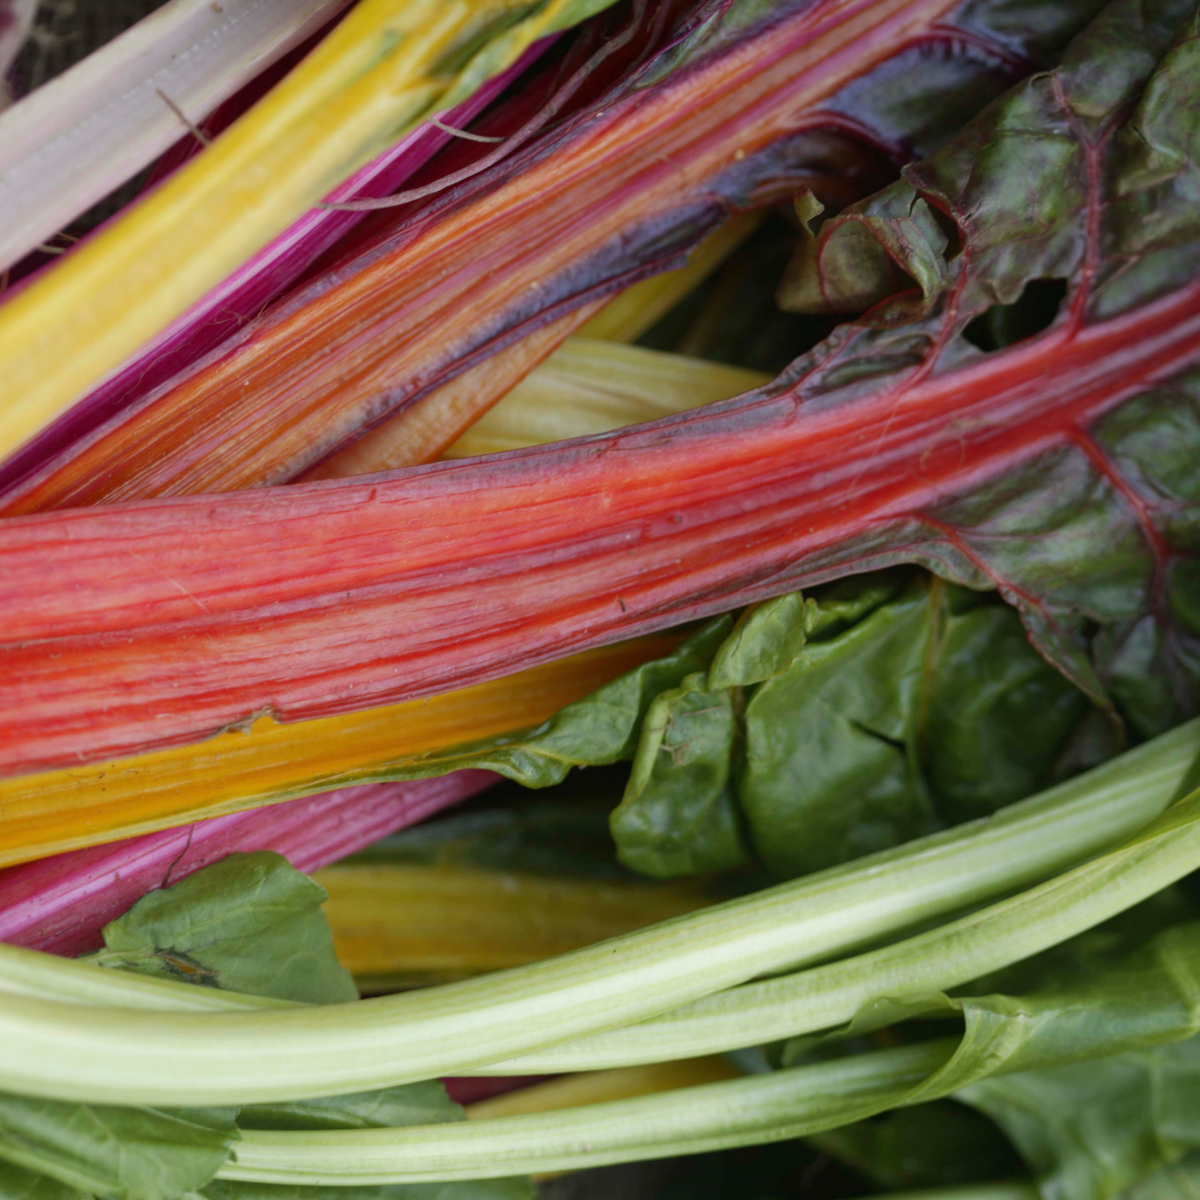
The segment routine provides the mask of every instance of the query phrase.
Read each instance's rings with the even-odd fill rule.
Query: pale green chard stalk
[[[1079,1019],[1080,996],[1070,991],[1013,1003],[1004,995],[944,1002],[929,1011],[962,1012],[967,1022],[963,1037],[841,1058],[761,1076],[554,1112],[461,1125],[321,1133],[246,1133],[219,1174],[227,1178],[276,1183],[340,1185],[385,1182],[425,1182],[561,1170],[693,1153],[802,1136],[895,1108],[952,1094],[992,1074],[1060,1064],[1190,1038],[1200,1027],[1195,969],[1197,924],[1168,930],[1153,946],[1155,978],[1139,980],[1150,1008],[1163,1007],[1151,1020],[1129,1020],[1130,996],[1125,963],[1117,963],[1091,1017]],[[1200,866],[1200,792],[1198,788],[1124,845],[1023,896],[1015,914],[1057,921],[1056,938],[1024,947],[1026,955],[1107,919]],[[884,974],[873,979],[856,1003],[896,998],[894,1021],[914,994]],[[990,961],[967,934],[961,966],[971,970]],[[1064,1021],[1062,1038],[1045,1034],[1060,1017]]]
[[[462,1071],[653,1016],[755,977],[818,961],[1045,878],[1128,837],[1166,807],[1200,747],[1200,722],[1192,722],[1099,768],[982,821],[531,966],[431,989],[350,1004],[262,1011],[262,1004],[226,996],[229,1012],[155,1012],[167,990],[144,987],[149,981],[120,978],[118,1008],[87,1007],[69,1000],[74,978],[95,987],[95,967],[61,962],[39,977],[36,965],[46,957],[4,948],[0,963],[11,982],[20,958],[24,994],[0,998],[0,1089],[76,1100],[130,1104],[241,1103],[341,1093]],[[1175,849],[1157,867],[1156,888],[1190,866],[1195,836],[1190,825],[1168,840]]]

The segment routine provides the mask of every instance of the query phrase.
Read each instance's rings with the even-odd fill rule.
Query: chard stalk
[[[511,24],[528,6],[516,0],[363,0],[284,81],[212,145],[138,205],[0,309],[0,359],[6,366],[0,385],[0,455],[12,451],[251,256],[332,188],[430,111],[453,106],[487,77],[510,65],[534,41],[583,13],[571,0],[555,0]],[[459,71],[447,72],[444,65],[483,36],[486,45]]]
[[[172,105],[195,122],[347,7],[348,0],[233,0],[214,5],[208,0],[173,0],[14,105],[0,116],[0,208],[6,216],[0,231],[0,269],[8,267],[144,167],[189,131]]]
[[[924,560],[976,587],[998,584],[1019,604],[1050,655],[1065,659],[1067,635],[1040,590],[1054,587],[1045,575],[1017,586],[1004,575],[1021,564],[988,560],[1015,542],[953,527],[947,500],[1005,477],[1045,458],[1107,478],[1118,471],[1081,429],[1193,364],[1200,355],[1200,281],[1120,316],[1079,328],[1059,327],[1001,352],[865,393],[839,405],[801,405],[787,383],[650,425],[484,459],[442,463],[389,476],[44,514],[3,522],[0,528],[0,647],[7,697],[0,719],[0,770],[14,773],[88,761],[209,735],[268,707],[285,722],[443,692],[582,649],[715,612],[899,557]],[[1126,508],[1122,487],[1104,491],[1093,493],[1120,508],[1105,517],[1129,542],[1142,537],[1148,500]],[[1174,553],[1156,532],[1135,570],[1152,574]],[[1071,676],[1100,700],[1104,692],[1073,663]],[[1014,521],[1032,504],[1019,496]]]
[[[319,871],[315,877],[330,895],[323,908],[332,928],[338,961],[353,974],[361,990],[376,991],[479,974],[547,958],[704,907],[712,898],[695,885],[556,878],[521,873],[425,864],[347,864]]]
[[[1049,989],[1049,996],[1028,1009],[1006,1007],[1004,1020],[989,1022],[997,1013],[987,1000],[1011,1001],[1008,997],[983,998],[980,1012],[962,1002],[967,1028],[961,1042],[937,1042],[785,1071],[767,1077],[683,1089],[648,1099],[624,1100],[544,1115],[535,1141],[531,1118],[511,1117],[469,1127],[461,1140],[447,1139],[435,1128],[306,1135],[280,1133],[257,1136],[238,1146],[222,1169],[227,1177],[291,1183],[409,1182],[478,1177],[483,1173],[559,1170],[776,1140],[816,1132],[890,1108],[945,1096],[992,1074],[1149,1047],[1194,1036],[1198,1023],[1194,1001],[1195,922],[1168,931],[1182,934],[1183,957],[1166,949],[1155,958],[1155,991],[1145,998],[1117,970],[1101,989],[1095,1012],[1080,1016],[1091,997]],[[1053,882],[1039,899],[1050,906],[1065,898],[1069,912],[1079,898],[1090,904],[1091,925],[1136,902],[1200,866],[1200,790],[1191,793],[1127,844]],[[909,1087],[874,1077],[868,1089],[860,1088],[861,1073],[896,1056],[926,1052],[935,1063],[926,1078]],[[1164,990],[1163,1012],[1146,1028],[1125,1029],[1122,1017],[1132,1003],[1155,1003]],[[786,1102],[767,1116],[760,1104],[765,1097],[780,1100],[781,1076],[796,1086]],[[823,1072],[832,1069],[840,1086],[822,1087]],[[884,992],[868,999],[904,999],[913,993]],[[1063,936],[1080,931],[1068,916]],[[1064,1038],[1045,1032],[1061,1022]]]
[[[844,185],[845,138],[840,120],[820,111],[823,104],[921,37],[935,38],[956,0],[840,0],[819,4],[789,0],[760,13],[707,55],[669,72],[674,35],[655,46],[656,20],[645,23],[657,56],[491,171],[409,214],[392,218],[367,242],[240,333],[235,343],[188,370],[12,495],[4,510],[11,513],[129,498],[229,490],[292,480],[313,469],[382,419],[473,369],[474,416],[505,392],[513,377],[478,365],[529,335],[540,335],[539,353],[525,353],[526,369],[557,344],[543,329],[556,323],[559,341],[594,314],[587,309],[641,278],[669,267],[731,213],[789,196],[799,182]],[[719,24],[728,5],[707,0],[680,6],[688,21]],[[436,457],[437,445],[419,428],[401,460],[409,464]],[[466,426],[445,431],[444,447]],[[663,77],[638,85],[655,67]],[[0,354],[7,352],[0,315]]]
[[[468,981],[343,1005],[255,1012],[231,996],[228,1011],[203,1015],[133,1010],[142,980],[121,981],[131,995],[119,1008],[83,1007],[56,993],[74,978],[94,989],[95,967],[48,959],[44,988],[34,999],[40,957],[33,952],[0,947],[0,964],[20,962],[23,995],[0,994],[0,1089],[92,1102],[222,1104],[334,1094],[449,1074],[649,1017],[763,974],[809,964],[1047,877],[1125,836],[1169,803],[1195,755],[1200,727],[1194,722],[1089,773],[995,815],[876,855],[549,960]],[[1195,866],[1200,856],[1200,823],[1195,820],[1191,807],[1173,809],[1128,849],[1127,898],[1152,881],[1151,891]],[[160,1066],[168,1057],[177,1069],[165,1074]]]
[[[178,880],[234,851],[271,850],[283,855],[297,870],[311,872],[466,798],[496,781],[490,772],[461,771],[430,780],[342,788],[273,806],[229,815],[139,837],[44,858],[0,872],[0,941],[63,955],[78,955],[101,947],[101,927],[129,909],[145,892]]]
[[[740,1077],[744,1073],[726,1056],[709,1056],[658,1064],[587,1073],[543,1081],[471,1104],[467,1109],[467,1118],[477,1120],[560,1110],[641,1095],[648,1095]]]
[[[877,1099],[883,1104],[926,1079],[950,1061],[959,1039],[949,1038],[920,1045],[876,1052],[768,1074],[557,1111],[446,1125],[344,1132],[292,1134],[245,1131],[217,1176],[255,1182],[337,1186],[482,1178],[503,1174],[545,1173],[686,1154],[793,1138],[838,1125]]]
[[[444,452],[445,458],[464,458],[581,437],[659,418],[721,400],[766,383],[767,377],[755,371],[576,335],[565,342]]]
[[[643,662],[671,652],[679,637],[670,635],[631,641],[531,669],[485,685],[449,692],[435,698],[287,725],[262,714],[247,727],[230,729],[204,741],[98,763],[0,779],[0,865],[8,865],[308,795],[331,787],[379,781],[417,772],[439,774],[439,763],[458,763],[469,744],[536,726],[562,708]]]
[[[905,996],[948,990],[1056,945],[1139,902],[1193,868],[1187,855],[1176,859],[1177,846],[1168,848],[1164,859],[1131,855],[1125,844],[1038,886],[929,931],[870,952],[788,976],[731,989],[655,1019],[488,1068],[488,1073],[532,1074],[596,1069],[718,1052],[783,1039],[849,1022],[867,1002],[880,996]]]
[[[53,513],[0,522],[0,650],[7,702],[0,716],[0,769],[14,774],[203,738],[265,709],[288,722],[443,692],[574,652],[885,564],[916,561],[969,588],[995,587],[1018,608],[1038,649],[1098,704],[1152,734],[1195,713],[1200,693],[1190,531],[1198,498],[1173,458],[1200,445],[1200,284],[1186,258],[1167,255],[1138,213],[1155,204],[1183,247],[1200,237],[1185,188],[1159,175],[1187,154],[1153,147],[1193,145],[1192,110],[1169,99],[1195,74],[1195,38],[1168,44],[1152,21],[1140,31],[1147,50],[1115,99],[1091,75],[1035,73],[886,191],[822,227],[818,259],[862,264],[851,249],[863,220],[924,279],[921,293],[892,291],[900,270],[890,260],[834,289],[877,300],[764,389],[647,425],[544,447],[354,480]],[[929,10],[881,1],[854,8],[806,6],[834,23],[716,56],[740,122],[748,94],[764,100],[798,85],[789,54],[812,55],[816,41],[884,53],[897,24],[923,29]],[[965,337],[974,321],[1046,275],[1069,275],[1067,301],[1044,331],[985,355]],[[1028,218],[1025,194],[1007,185],[1016,177],[1050,204],[1016,254],[1001,253],[993,238]],[[541,199],[528,192],[552,154],[514,175],[526,190],[522,216],[553,241]],[[619,138],[679,127],[648,102],[624,114]],[[489,303],[476,261],[439,294]],[[1068,176],[1039,153],[1041,134],[1007,137],[1008,127],[1055,129]],[[403,318],[430,352],[428,293]],[[805,90],[847,67],[833,56],[802,72]],[[648,172],[660,195],[677,194],[677,177],[660,162]],[[709,60],[669,81],[682,88],[713,81]],[[1109,114],[1095,141],[1070,105]],[[922,213],[921,258],[896,211]],[[700,176],[729,148],[694,142]],[[612,163],[593,143],[583,175],[609,174]],[[279,408],[266,423],[310,444]],[[506,265],[529,265],[506,225]],[[261,381],[268,397],[279,363],[266,353]],[[457,243],[455,230],[435,221],[430,238]],[[205,413],[189,409],[188,427],[209,430]],[[1067,63],[1096,50],[1085,33]],[[803,269],[792,300],[812,300]],[[1133,683],[1130,663],[1154,685]]]
[[[741,245],[759,228],[765,215],[761,210],[735,214],[719,226],[696,246],[684,267],[652,276],[626,289],[611,300],[579,330],[580,337],[624,343],[634,342],[705,280]]]
[[[296,281],[316,260],[364,220],[367,214],[328,207],[312,208],[146,344],[118,369],[0,464],[0,492],[11,490],[54,458],[68,452],[121,412],[222,342]],[[489,79],[463,102],[447,112],[439,124],[425,122],[330,192],[326,199],[333,204],[383,193],[404,182],[455,136],[447,130],[464,127],[542,52],[553,39],[544,39],[530,47],[509,69]]]
[[[361,437],[307,473],[305,479],[342,478],[433,461],[438,457],[466,457],[604,431],[722,399],[766,382],[758,373],[696,361],[689,373],[691,388],[682,387],[662,358],[646,351],[623,358],[619,351],[596,348],[589,357],[585,348],[597,339],[610,343],[633,340],[713,271],[760,224],[762,213],[749,211],[728,219],[698,245],[684,267],[655,275],[629,287],[601,307],[592,304],[542,328],[473,367]],[[529,372],[529,367],[576,328],[578,333]],[[604,376],[603,400],[596,395],[598,378],[584,378],[589,367]],[[684,360],[673,360],[682,373]],[[618,396],[607,390],[616,383]]]

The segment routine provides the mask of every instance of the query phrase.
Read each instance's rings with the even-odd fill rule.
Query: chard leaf
[[[731,789],[731,776],[737,753],[739,699],[736,689],[708,690],[706,673],[698,672],[686,677],[679,687],[660,693],[650,706],[643,724],[630,778],[620,806],[612,813],[611,826],[623,864],[646,874],[665,877],[731,869],[748,858]]]
[[[987,1114],[1015,1144],[1030,1167],[1046,1200],[1106,1200],[1196,1145],[1199,1131],[1186,1119],[1191,1100],[1200,1084],[1200,1046],[1192,1040],[1166,1051],[1122,1055],[979,1081],[959,1093],[961,1099]],[[1182,1119],[1190,1128],[1167,1132]]]
[[[488,768],[529,787],[542,787],[561,782],[573,767],[603,765],[632,758],[638,742],[640,726],[652,702],[663,690],[676,686],[693,671],[707,667],[714,651],[732,626],[732,618],[724,615],[709,622],[683,642],[673,653],[635,668],[581,700],[565,707],[547,722],[519,738],[503,739],[478,748],[466,747],[431,770],[417,770],[414,774],[440,774],[463,766]]]
[[[979,595],[952,590],[936,637],[936,652],[929,663],[923,703],[920,756],[926,780],[939,816],[951,823],[985,816],[1020,797],[1032,794],[1063,770],[1089,766],[1118,748],[1106,724],[1093,731],[1093,709],[1085,696],[1032,651],[1014,611],[1003,605],[979,602]],[[1078,735],[1099,736],[1098,744],[1091,750],[1071,744]],[[1064,756],[1074,751],[1076,761],[1064,763]]]
[[[829,606],[819,608],[813,599],[806,600],[798,593],[791,593],[759,604],[745,611],[718,647],[708,672],[707,687],[713,690],[748,686],[766,681],[790,669],[802,653],[808,636],[830,619]]]
[[[882,849],[931,830],[934,811],[913,755],[913,737],[932,623],[929,587],[920,579],[892,601],[882,605],[836,637],[811,641],[790,671],[762,684],[746,704],[746,764],[739,780],[739,794],[756,846],[768,865],[778,874],[793,875]]]
[[[746,611],[716,649],[709,670],[660,695],[648,709],[629,786],[610,824],[623,862],[650,875],[669,876],[726,868],[744,861],[742,826],[760,857],[777,876],[800,874],[891,846],[942,825],[988,814],[1037,790],[1066,769],[1078,769],[1117,749],[1111,736],[1091,748],[1073,745],[1089,730],[1092,709],[1086,697],[1030,648],[1015,611],[991,598],[944,585],[925,576],[884,573],[843,581],[803,600],[797,592]]]
[[[87,1194],[48,1176],[8,1164],[0,1174],[0,1199],[5,1200],[91,1200]]]
[[[66,1200],[81,1193],[130,1200],[173,1200],[206,1184],[224,1162],[237,1135],[231,1115],[215,1110],[170,1113],[155,1109],[84,1105],[0,1094],[0,1160],[16,1169],[15,1180],[31,1200]],[[0,1176],[9,1177],[7,1167]]]
[[[205,986],[312,1003],[334,1003],[358,998],[350,975],[336,962],[330,929],[320,907],[326,898],[325,890],[273,852],[234,853],[170,887],[149,892],[123,916],[103,927],[106,949],[97,956],[100,964]]]

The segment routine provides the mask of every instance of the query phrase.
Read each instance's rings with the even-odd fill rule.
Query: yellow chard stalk
[[[330,894],[324,908],[332,928],[338,958],[367,992],[467,976],[533,962],[704,907],[713,900],[699,886],[554,877],[449,864],[348,863],[320,870],[315,877]]]
[[[534,40],[605,6],[601,1],[553,0],[529,18],[512,23],[528,6],[521,0],[364,0],[284,81],[204,152],[133,209],[0,310],[0,456],[12,451],[274,237],[301,213],[425,114],[455,103],[485,79],[510,65]],[[479,42],[484,46],[458,71],[447,66]]]

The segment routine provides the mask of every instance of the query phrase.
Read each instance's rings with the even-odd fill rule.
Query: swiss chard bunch
[[[1040,12],[1050,61],[1078,13],[1063,7],[878,0],[874,3],[629,5],[591,28],[630,34],[624,68],[486,179],[462,178],[408,220],[374,217],[362,244],[122,420],[163,419],[159,484],[135,491],[143,463],[111,429],[67,459],[101,507],[35,511],[0,522],[0,651],[9,702],[0,714],[0,800],[47,786],[44,826],[80,778],[121,793],[135,830],[162,819],[147,796],[211,769],[210,809],[294,795],[306,781],[405,780],[481,766],[534,787],[562,783],[575,767],[633,763],[611,826],[625,863],[659,876],[718,871],[758,856],[786,882],[704,906],[703,886],[655,886],[561,855],[486,809],[338,870],[446,866],[441,854],[473,858],[472,829],[507,829],[518,846],[501,887],[568,908],[567,893],[513,862],[574,862],[575,902],[611,901],[599,944],[568,930],[573,950],[437,986],[357,999],[321,905],[327,893],[270,854],[239,855],[196,870],[211,839],[118,921],[90,962],[0,947],[0,1185],[25,1196],[243,1200],[321,1187],[524,1194],[511,1177],[804,1138],[884,1185],[968,1180],[970,1153],[1019,1176],[1008,1196],[1071,1200],[1150,1196],[1195,1174],[1200,934],[1188,878],[1200,865],[1200,568],[1200,11],[1182,0],[1116,0],[1045,69],[1030,71]],[[516,374],[584,318],[588,303],[679,253],[782,172],[789,193],[808,152],[830,132],[872,138],[871,159],[925,154],[865,200],[804,183],[782,304],[834,327],[770,383],[639,426],[493,455],[225,496],[131,498],[202,488],[239,420],[254,432],[228,479],[282,482],[382,416],[405,419],[445,385],[469,392],[491,357]],[[732,1050],[753,1073],[464,1123],[432,1080],[454,1071],[507,1077],[662,1064]],[[953,135],[898,83],[891,142],[879,96],[932,58],[992,100]],[[551,4],[529,11],[459,6],[428,58],[515,30],[543,32],[589,5]],[[251,393],[225,409],[229,381],[273,378],[313,422],[291,442]],[[573,179],[563,226],[530,200],[551,180]],[[330,358],[299,333],[303,311],[333,314]],[[952,1126],[923,1162],[893,1161],[890,1146]],[[456,323],[438,319],[468,292],[470,258],[492,266]],[[188,396],[233,425],[187,424]],[[242,782],[231,745],[265,747]],[[555,96],[574,42],[538,84]],[[24,379],[52,342],[20,352]],[[407,263],[411,293],[384,286]]]

